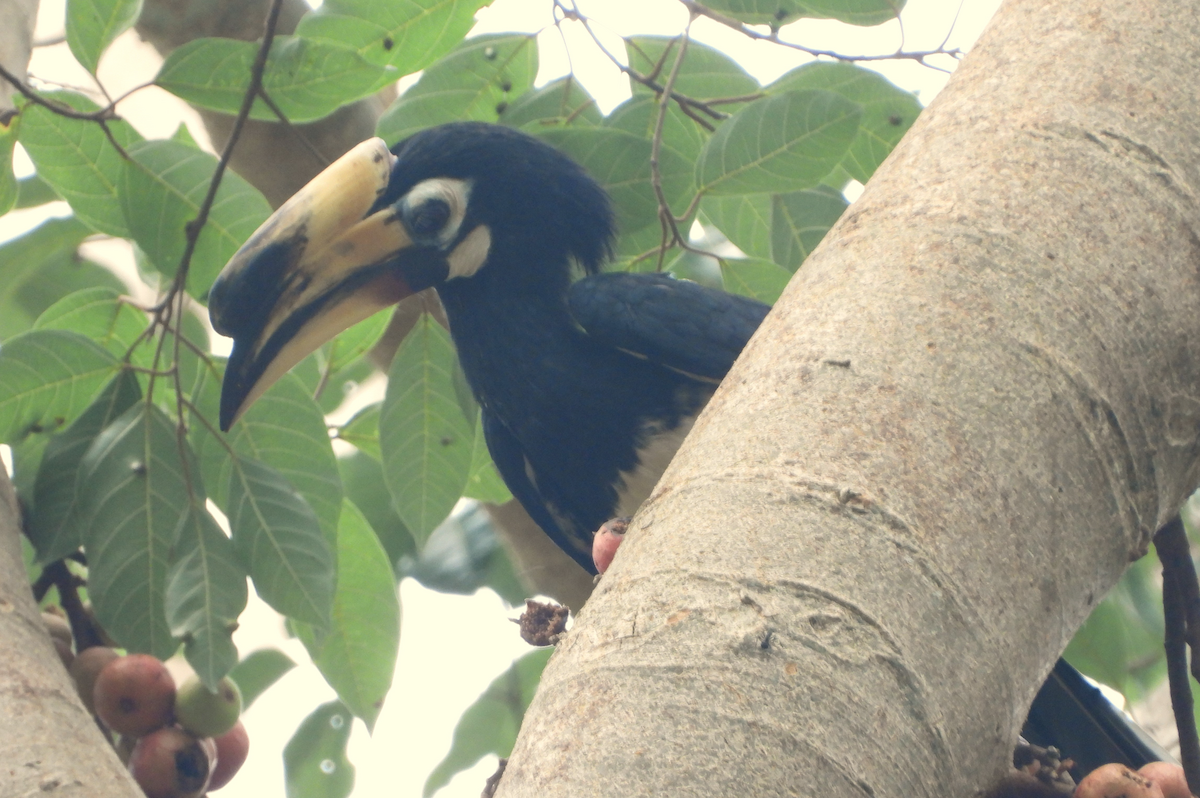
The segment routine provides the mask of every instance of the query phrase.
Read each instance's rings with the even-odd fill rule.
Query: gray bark
[[[792,283],[704,414],[631,528],[626,543],[547,669],[500,786],[499,796],[964,796],[980,790],[1006,768],[1022,718],[1038,686],[1082,620],[1197,485],[1200,413],[1200,3],[1008,0],[975,50]]]
[[[38,7],[38,0],[0,0],[0,63],[7,71],[16,76],[23,77],[26,73],[32,50],[32,42]],[[16,89],[6,80],[0,77],[0,120],[5,112],[13,110],[12,96]]]
[[[144,798],[81,702],[71,680],[52,645],[30,591],[21,553],[18,505],[7,473],[0,467],[0,641],[0,718],[5,719],[0,725],[0,796],[54,796],[65,798]]]

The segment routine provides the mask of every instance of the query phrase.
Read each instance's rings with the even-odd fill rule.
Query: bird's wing
[[[760,302],[661,274],[606,273],[581,279],[572,285],[569,296],[570,309],[577,323],[595,340],[675,370],[710,381],[721,381],[769,310],[769,306]]]
[[[525,453],[519,441],[503,423],[485,408],[482,413],[483,430],[489,453],[500,475],[511,492],[538,526],[552,539],[557,546],[567,553],[589,573],[595,574],[596,570],[590,547],[584,539],[566,533],[553,515],[528,473]]]

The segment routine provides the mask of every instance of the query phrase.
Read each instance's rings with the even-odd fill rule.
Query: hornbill
[[[509,489],[552,540],[592,573],[591,538],[604,521],[630,514],[643,502],[706,402],[770,308],[764,304],[661,274],[600,273],[614,238],[614,219],[607,194],[581,167],[553,147],[514,129],[480,123],[454,123],[421,131],[389,150],[379,138],[358,145],[280,208],[239,250],[210,289],[209,306],[214,329],[234,340],[222,390],[219,424],[224,431],[282,374],[339,331],[415,292],[434,286],[441,300],[465,375],[480,405],[488,450]],[[1089,743],[1101,762],[1122,758],[1135,767],[1160,756],[1126,730],[1124,719],[1102,697],[1052,677],[1032,712],[1060,719],[1065,706],[1086,702],[1081,718],[1099,713],[1102,742]],[[1054,743],[1027,726],[1037,744]],[[1067,751],[1078,760],[1088,755],[1072,746]]]

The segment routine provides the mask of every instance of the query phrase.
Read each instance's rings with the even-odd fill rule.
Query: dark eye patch
[[[434,198],[425,201],[411,211],[407,220],[411,234],[417,237],[430,237],[435,235],[443,229],[451,215],[451,210],[449,205],[445,200]]]

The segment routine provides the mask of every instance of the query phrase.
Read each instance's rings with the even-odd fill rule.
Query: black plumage
[[[637,508],[620,502],[625,474],[638,468],[641,450],[662,435],[689,425],[770,308],[762,303],[660,274],[597,273],[610,250],[613,230],[609,200],[601,188],[569,158],[538,140],[508,128],[469,123],[439,127],[416,135],[393,149],[398,159],[387,191],[376,207],[391,205],[425,179],[448,177],[472,181],[466,215],[455,242],[479,225],[488,226],[492,241],[486,264],[470,277],[447,280],[437,285],[464,373],[483,411],[488,448],[508,487],[547,534],[584,567],[592,571],[591,536],[605,520]]]

